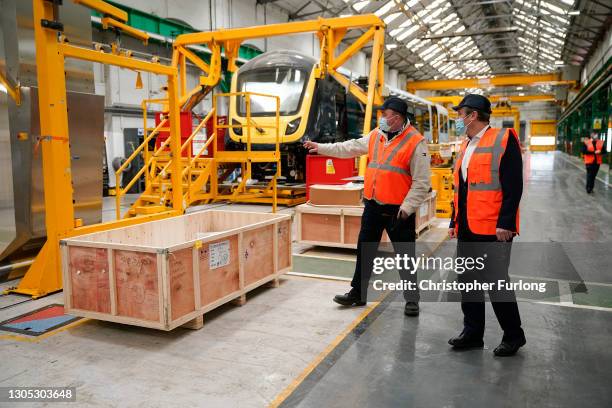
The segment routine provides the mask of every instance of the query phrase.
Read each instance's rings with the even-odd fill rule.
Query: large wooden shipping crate
[[[245,302],[247,292],[268,282],[278,283],[278,277],[291,269],[291,216],[287,215],[209,210],[62,240],[62,254],[65,310],[68,314],[164,330],[169,330],[187,323],[201,327],[202,314],[236,298],[241,303]]]
[[[361,220],[363,212],[363,206],[355,207],[323,206],[318,206],[307,204],[302,204],[296,208],[297,232],[297,241],[300,243],[321,246],[357,249],[357,241],[361,225]],[[382,242],[390,242],[386,232],[383,232]]]
[[[360,206],[320,206],[309,204],[303,204],[296,207],[297,235],[297,242],[312,245],[356,249],[364,207]],[[431,191],[422,206],[417,210],[416,219],[416,233],[418,234],[429,228],[436,215],[436,191]],[[389,242],[388,235],[384,231],[381,242]]]

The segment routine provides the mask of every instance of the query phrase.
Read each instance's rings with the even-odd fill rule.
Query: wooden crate
[[[287,215],[211,210],[61,240],[65,309],[67,314],[170,331],[180,325],[195,328],[201,327],[203,314],[236,298],[241,305],[245,301],[247,292],[268,282],[278,285],[278,276],[290,270],[292,264],[291,247],[291,216]]]
[[[434,189],[434,191],[430,192],[428,196],[424,202],[421,206],[417,211],[416,216],[416,230],[417,234],[419,234],[430,227],[436,217],[437,199],[437,193]]]
[[[321,246],[356,249],[364,206],[352,207],[324,206],[316,206],[309,204],[303,204],[296,207],[297,235],[297,241],[300,243]],[[425,202],[417,212],[416,223],[416,230],[417,234],[429,227],[436,215],[436,192],[432,191],[428,196]],[[383,232],[382,242],[390,242],[389,237]]]

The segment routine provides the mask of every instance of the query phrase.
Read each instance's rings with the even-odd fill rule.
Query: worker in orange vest
[[[602,162],[602,158],[606,151],[604,141],[598,138],[597,132],[593,132],[590,137],[587,137],[584,142],[582,148],[582,152],[587,174],[586,177],[586,190],[588,194],[592,194],[596,177]]]
[[[343,158],[368,155],[368,163],[364,179],[364,206],[357,246],[357,260],[354,274],[351,284],[352,288],[348,293],[335,296],[334,301],[345,306],[362,306],[366,304],[368,283],[373,270],[374,258],[384,230],[386,230],[396,253],[414,258],[415,254],[415,236],[416,212],[426,199],[430,190],[430,160],[425,139],[410,123],[406,102],[396,97],[388,97],[381,106],[382,116],[378,127],[365,136],[361,138],[338,143],[320,144],[310,141],[305,141],[304,146],[309,152]],[[404,298],[406,302],[404,313],[409,316],[417,316],[419,312],[419,294],[416,279],[416,272],[399,268],[401,280],[411,282],[413,289],[404,290]]]
[[[454,203],[449,232],[450,238],[458,238],[457,257],[485,259],[483,271],[471,270],[457,275],[459,282],[495,283],[488,292],[494,311],[504,333],[501,343],[494,351],[495,356],[509,356],[515,354],[526,342],[514,291],[499,287],[498,281],[509,282],[508,271],[510,256],[511,242],[519,230],[519,205],[522,194],[522,159],[519,141],[514,129],[493,129],[489,124],[491,109],[490,101],[482,95],[469,94],[453,109],[459,113],[456,122],[457,135],[466,134],[455,163],[454,176]],[[458,349],[482,347],[485,324],[484,292],[480,290],[462,292],[461,306],[464,316],[464,328],[459,335],[449,340],[449,344]]]

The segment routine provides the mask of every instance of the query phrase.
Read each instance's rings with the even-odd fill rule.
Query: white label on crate
[[[419,218],[424,216],[427,217],[428,215],[429,206],[428,202],[424,202],[419,208],[419,215],[418,213]]]
[[[214,269],[229,265],[230,261],[230,240],[210,244],[209,249],[210,254],[209,259],[209,269]]]

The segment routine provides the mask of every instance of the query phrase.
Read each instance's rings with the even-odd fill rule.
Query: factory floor
[[[462,319],[458,302],[422,302],[420,317],[404,317],[402,301],[393,292],[361,308],[345,309],[330,301],[334,294],[346,292],[354,261],[354,251],[310,247],[294,243],[294,268],[298,274],[285,275],[278,288],[260,288],[249,295],[245,306],[227,305],[205,315],[205,326],[199,330],[178,329],[167,332],[84,319],[49,334],[33,337],[0,331],[0,386],[76,386],[77,406],[164,407],[260,407],[264,406],[337,407],[419,407],[612,406],[612,389],[609,385],[612,363],[612,277],[609,250],[612,239],[612,193],[606,168],[601,170],[593,195],[587,195],[584,188],[585,168],[578,160],[558,152],[525,154],[526,187],[521,208],[521,235],[515,243],[542,249],[541,265],[554,265],[530,270],[527,257],[515,260],[515,268],[527,278],[549,282],[555,287],[555,299],[523,299],[518,303],[528,344],[513,358],[495,358],[491,352],[501,340],[501,331],[488,304],[485,348],[454,353],[445,342],[460,331]],[[61,294],[56,294],[33,301],[14,295],[0,296],[0,322],[46,305],[64,302]],[[449,249],[438,245],[444,238],[446,221],[442,220],[419,238],[437,252]],[[271,211],[268,206],[214,204],[228,210]],[[114,218],[114,200],[107,200],[104,219]],[[560,261],[552,248],[562,247],[566,257]]]

